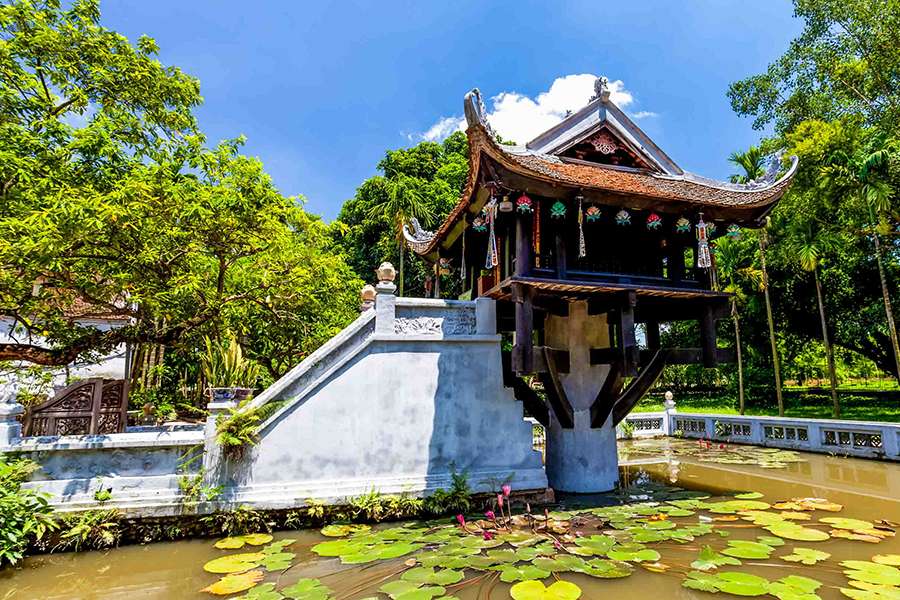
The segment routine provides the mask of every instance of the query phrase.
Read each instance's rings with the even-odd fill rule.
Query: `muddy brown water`
[[[769,502],[797,497],[823,497],[845,506],[839,516],[869,520],[900,521],[900,464],[802,453],[803,462],[789,463],[783,468],[771,469],[756,465],[711,463],[672,452],[674,446],[692,443],[676,440],[620,442],[621,477],[625,486],[653,480],[727,497],[742,491],[760,491]],[[215,598],[199,591],[217,579],[201,569],[205,562],[222,555],[210,539],[130,546],[103,552],[65,553],[31,557],[18,567],[0,571],[0,600],[43,599],[161,600]],[[789,540],[769,559],[757,561],[745,560],[740,570],[773,579],[793,574],[816,578],[825,584],[818,592],[823,600],[843,597],[837,588],[848,585],[837,561],[849,559],[869,560],[874,554],[900,554],[900,536],[876,544],[836,539],[819,542],[793,542]],[[683,575],[701,547],[708,544],[721,549],[727,542],[714,534],[685,545],[666,543],[648,546],[660,550],[663,562],[673,566],[668,573],[653,573],[637,568],[630,577],[610,581],[566,572],[562,577],[582,587],[584,598],[698,599],[722,600],[733,596],[695,591],[681,587]],[[280,532],[274,537],[297,539],[291,550],[298,554],[293,567],[280,576],[278,588],[304,577],[314,577],[333,590],[335,598],[353,600],[379,595],[376,589],[400,570],[404,559],[358,566],[342,566],[338,558],[318,558],[309,548],[324,539],[317,531]],[[461,600],[510,597],[508,584],[494,581],[451,590]],[[833,554],[831,559],[815,566],[794,565],[775,558],[795,546],[816,548]],[[768,532],[739,523],[722,524],[731,528],[731,539],[751,539]],[[611,497],[588,498],[587,503],[610,504]],[[568,499],[562,502],[585,504],[585,498]],[[276,581],[272,574],[265,581]]]

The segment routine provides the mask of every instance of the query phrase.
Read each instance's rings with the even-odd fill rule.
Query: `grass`
[[[861,396],[843,396],[839,394],[842,419],[866,421],[900,422],[900,401],[880,398]],[[796,418],[811,418],[828,419],[832,418],[832,405],[830,395],[812,394],[785,398],[785,416]],[[676,395],[675,400],[678,411],[686,413],[737,414],[736,401],[730,397],[701,395],[686,395],[680,398]],[[655,397],[649,397],[642,400],[635,408],[634,412],[655,412],[664,410],[662,400]],[[754,416],[777,416],[777,407],[749,406],[744,414]]]

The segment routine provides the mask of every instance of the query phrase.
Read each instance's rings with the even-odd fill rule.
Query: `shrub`
[[[45,495],[21,487],[22,483],[28,479],[29,475],[41,467],[32,461],[23,459],[5,462],[0,458],[0,565],[5,563],[14,564],[22,559],[28,546],[32,541],[39,540],[49,531],[56,527],[51,514],[52,510]]]
[[[60,534],[54,550],[73,550],[77,552],[83,549],[94,550],[106,549],[118,545],[121,535],[121,526],[122,514],[116,509],[108,510],[94,510],[76,513],[65,514],[59,518]]]

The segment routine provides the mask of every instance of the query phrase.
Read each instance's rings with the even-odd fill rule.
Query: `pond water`
[[[217,597],[200,591],[223,576],[204,571],[204,563],[227,555],[251,553],[247,566],[263,580],[247,597],[276,600],[283,597],[323,600],[327,598],[388,598],[381,588],[398,600],[426,600],[444,595],[464,599],[510,598],[511,588],[517,600],[573,600],[580,589],[582,598],[725,598],[753,596],[791,600],[843,598],[842,587],[853,597],[871,600],[900,598],[900,544],[891,534],[900,518],[900,464],[733,446],[704,446],[692,441],[662,439],[619,443],[623,489],[617,494],[562,499],[548,520],[516,518],[508,533],[501,528],[486,536],[477,529],[494,525],[470,516],[469,534],[448,519],[430,526],[389,524],[345,536],[327,537],[316,531],[277,532],[274,540],[295,540],[280,547],[263,538],[239,549],[216,549],[212,539],[124,547],[106,552],[67,553],[28,558],[20,568],[0,571],[0,599],[185,599]],[[514,580],[542,580],[521,585]],[[245,597],[243,592],[219,597]],[[608,508],[625,502],[629,508]]]

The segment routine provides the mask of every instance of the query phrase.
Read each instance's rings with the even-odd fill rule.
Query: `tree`
[[[766,265],[766,247],[768,243],[768,237],[764,226],[759,237],[759,247],[762,284],[765,300],[767,320],[774,372],[776,398],[779,412],[779,416],[784,416],[784,406],[780,368],[780,363],[776,341],[773,313],[769,290],[769,283]],[[744,169],[744,173],[731,175],[731,181],[737,183],[745,183],[759,179],[765,172],[763,155],[757,146],[752,146],[746,153],[733,152],[729,158],[729,161]]]
[[[840,418],[840,406],[837,394],[837,381],[834,356],[834,351],[829,334],[821,279],[819,272],[821,257],[835,242],[831,232],[814,218],[807,215],[801,217],[796,217],[793,226],[793,234],[790,240],[790,250],[803,270],[813,273],[823,342],[827,359],[834,418]]]
[[[411,295],[424,294],[426,278],[432,276],[432,271],[416,256],[407,262],[401,227],[413,215],[410,206],[415,203],[418,216],[425,224],[438,225],[458,201],[468,173],[468,148],[465,134],[456,132],[440,143],[422,142],[410,148],[387,151],[377,168],[384,174],[370,177],[358,187],[355,196],[344,204],[338,217],[339,225],[335,228],[336,242],[344,252],[349,263],[360,276],[366,278],[382,260],[403,261],[404,273],[401,279],[405,293]],[[440,288],[450,294],[459,289],[459,284],[452,280]],[[392,207],[405,204],[405,215],[400,214]]]
[[[15,322],[17,342],[0,344],[0,361],[23,360],[49,367],[101,354],[120,344],[160,343],[190,354],[204,335],[238,330],[248,351],[275,376],[353,317],[359,283],[331,244],[331,229],[302,209],[299,199],[281,196],[258,160],[240,155],[241,138],[208,149],[191,110],[201,102],[198,81],[157,61],[155,41],[143,36],[135,48],[125,38],[100,26],[97,2],[82,0],[63,11],[57,2],[14,2],[0,7],[0,200],[0,315]],[[99,313],[128,317],[129,325],[110,331],[78,326],[69,316],[76,303]],[[272,349],[267,331],[277,331],[278,351]]]
[[[886,131],[895,131],[900,120],[900,96],[897,92],[900,70],[900,4],[892,0],[794,0],[794,14],[805,23],[801,34],[791,42],[785,53],[764,72],[730,84],[728,95],[736,114],[755,116],[754,127],[760,129],[773,121],[778,134],[789,132],[801,122],[813,119],[831,121],[853,116],[870,126],[877,126]]]
[[[744,379],[741,341],[739,305],[743,306],[748,300],[749,295],[762,289],[762,271],[754,265],[753,246],[748,241],[725,237],[716,242],[716,266],[720,277],[726,284],[723,291],[731,294],[731,313],[735,336],[735,343],[738,374],[739,408],[740,414],[744,414],[745,405]]]

